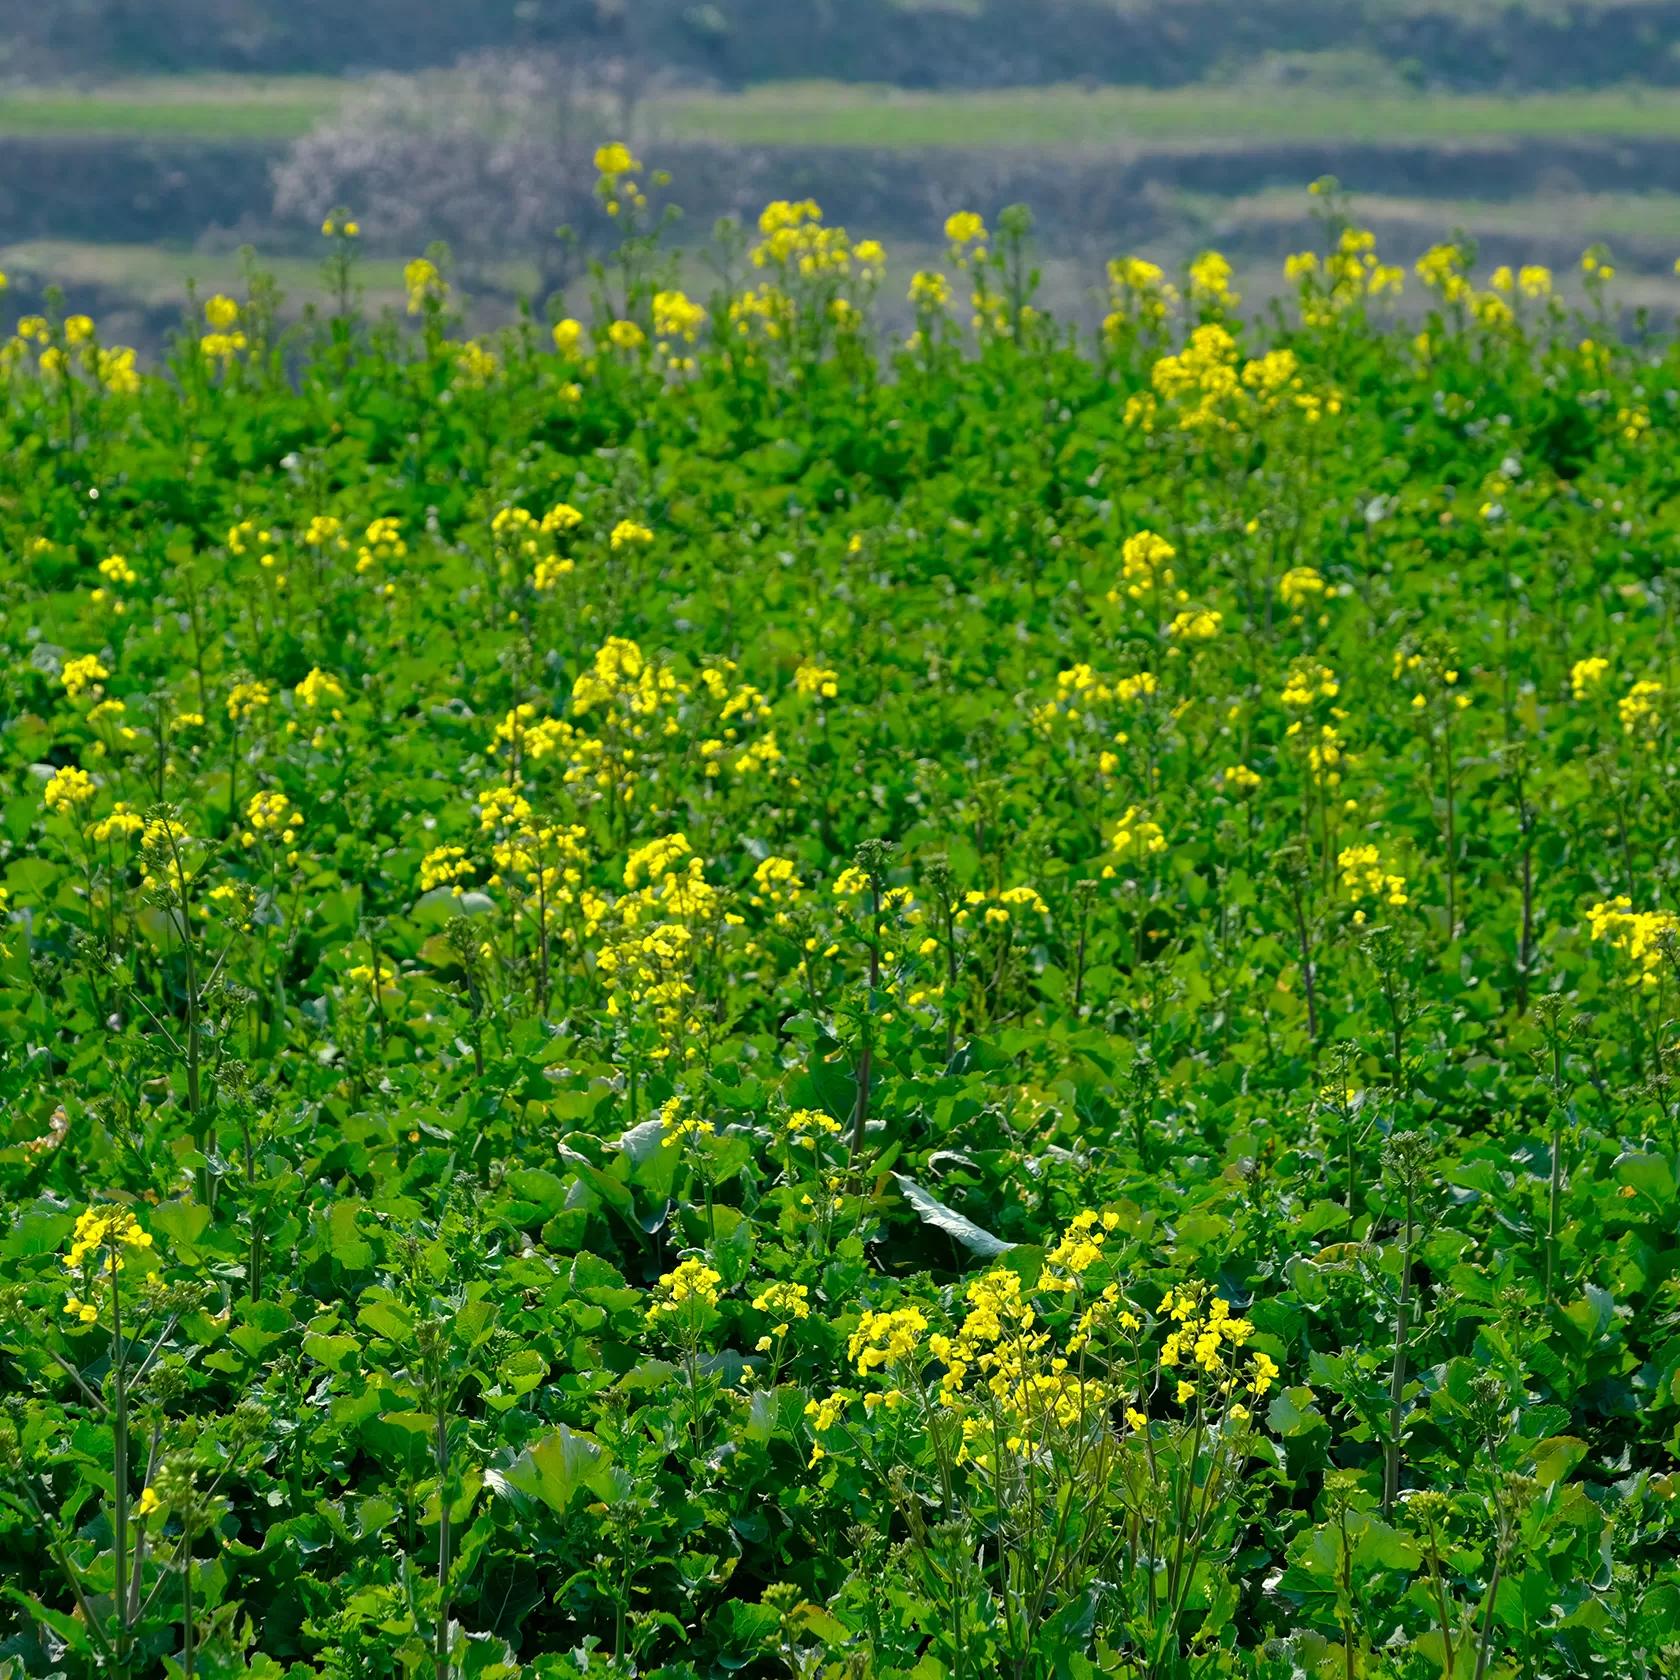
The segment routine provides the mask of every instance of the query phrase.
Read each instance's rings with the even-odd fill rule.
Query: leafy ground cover
[[[642,171],[609,147],[600,185],[628,240],[596,277],[594,313],[469,339],[454,322],[445,252],[408,267],[406,315],[360,308],[353,222],[328,220],[330,309],[281,335],[270,281],[209,300],[164,374],[145,376],[84,317],[23,319],[5,357],[0,1225],[0,1663],[26,1676],[605,1675],[1499,1677],[1675,1673],[1676,1230],[1675,589],[1677,346],[1614,333],[1614,275],[1590,253],[1584,311],[1564,309],[1543,269],[1475,275],[1468,251],[1440,245],[1404,277],[1321,191],[1322,245],[1290,263],[1291,306],[1252,322],[1212,254],[1181,278],[1117,259],[1101,338],[1083,343],[1035,308],[1026,216],[951,218],[945,269],[915,276],[911,340],[882,349],[869,326],[884,254],[787,203],[721,246],[704,306],[670,284]]]

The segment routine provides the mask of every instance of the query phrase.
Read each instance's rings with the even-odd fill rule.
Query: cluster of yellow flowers
[[[1340,686],[1335,674],[1330,668],[1310,657],[1301,657],[1292,662],[1280,698],[1282,705],[1298,709],[1308,707],[1317,698],[1333,699],[1340,693]]]
[[[132,395],[138,393],[141,383],[133,347],[102,348],[97,342],[95,323],[86,314],[69,316],[62,324],[62,345],[55,343],[51,324],[40,315],[20,318],[14,336],[0,344],[0,377],[4,377],[31,354],[32,346],[39,346],[38,367],[43,380],[55,381],[72,377],[78,368],[111,395]]]
[[[226,702],[229,719],[236,723],[251,717],[256,713],[268,709],[272,703],[272,692],[266,683],[259,681],[235,683],[230,689]]]
[[[1517,292],[1530,301],[1544,300],[1553,294],[1553,276],[1550,269],[1541,265],[1523,265],[1514,275],[1510,267],[1501,265],[1490,275],[1490,284],[1495,291],[1506,295]]]
[[[1620,895],[1610,901],[1597,903],[1587,912],[1592,941],[1607,940],[1611,948],[1625,954],[1634,970],[1628,981],[1629,986],[1655,988],[1662,978],[1662,964],[1673,939],[1680,934],[1680,917],[1668,911],[1635,911],[1628,896]]]
[[[251,831],[244,836],[244,843],[249,846],[254,843],[254,836],[269,835],[277,836],[283,845],[290,846],[294,844],[301,819],[285,793],[277,791],[260,791],[251,797],[247,804],[246,819]]]
[[[618,925],[597,953],[597,968],[607,992],[607,1014],[615,1018],[649,1008],[662,1033],[662,1044],[651,1053],[659,1061],[671,1056],[673,1043],[686,1038],[684,1057],[691,1060],[699,1055],[696,1039],[705,1024],[686,1013],[694,993],[692,971],[696,928],[714,924],[720,913],[719,893],[704,878],[702,864],[684,835],[674,834],[656,839],[631,852],[624,873],[625,895],[613,903],[587,891],[583,896],[586,934],[593,934],[610,915]],[[724,912],[723,921],[737,923],[741,918]]]
[[[652,306],[654,331],[661,353],[669,355],[671,341],[679,339],[690,345],[694,344],[707,319],[707,311],[679,290],[662,290],[655,295]]]
[[[124,555],[114,554],[99,562],[98,569],[101,576],[110,584],[121,587],[130,587],[138,582],[138,576]],[[108,599],[108,591],[102,586],[91,590],[90,599],[96,603],[102,603]],[[127,604],[119,598],[112,602],[112,610],[120,616],[127,611]]]
[[[1127,538],[1122,547],[1122,574],[1120,582],[1108,595],[1109,604],[1118,604],[1122,591],[1134,601],[1171,589],[1176,578],[1170,562],[1176,558],[1176,550],[1167,540],[1145,529]]]
[[[85,1276],[109,1276],[126,1268],[122,1249],[145,1251],[154,1247],[152,1235],[142,1228],[132,1213],[124,1209],[98,1210],[90,1206],[77,1219],[68,1253],[62,1258],[65,1270]],[[71,1295],[64,1310],[87,1324],[97,1318],[97,1310]]]
[[[475,867],[461,846],[446,845],[432,849],[423,859],[420,876],[420,889],[422,893],[428,893],[442,886],[450,886],[453,896],[461,896],[463,889],[460,884],[475,872]]]
[[[844,1129],[841,1123],[822,1111],[799,1109],[790,1112],[777,1129],[788,1146],[805,1150],[814,1154],[820,1150],[823,1139],[840,1136]]]
[[[1191,301],[1221,309],[1239,305],[1242,297],[1231,288],[1233,269],[1228,260],[1217,251],[1208,251],[1199,255],[1190,263]]]
[[[1617,703],[1618,714],[1625,734],[1653,736],[1663,720],[1658,703],[1664,691],[1663,683],[1649,679],[1642,679],[1634,683],[1626,694]]]
[[[358,551],[356,570],[364,574],[378,566],[387,566],[406,557],[408,553],[407,543],[402,539],[400,520],[391,516],[383,516],[372,521],[366,528],[362,544]]]
[[[1128,400],[1125,422],[1153,430],[1158,402],[1180,404],[1179,429],[1188,432],[1206,429],[1234,429],[1236,424],[1226,411],[1243,393],[1235,340],[1224,326],[1212,321],[1195,328],[1182,351],[1157,359],[1151,371],[1152,393],[1139,393]]]
[[[681,1116],[681,1099],[673,1097],[662,1106],[660,1116],[664,1129],[661,1148],[681,1148],[691,1141],[695,1143],[715,1135],[714,1123],[695,1116]]]
[[[1116,825],[1108,848],[1117,857],[1130,860],[1141,860],[1167,851],[1167,843],[1161,826],[1145,816],[1135,807],[1129,807]],[[1112,878],[1113,865],[1105,865],[1103,878]]]
[[[796,670],[794,679],[796,692],[802,696],[825,699],[835,699],[838,695],[838,673],[813,659],[807,659]]]
[[[1080,1287],[1083,1276],[1102,1259],[1107,1238],[1120,1224],[1119,1216],[1111,1212],[1100,1214],[1090,1210],[1083,1210],[1073,1217],[1057,1244],[1047,1251],[1037,1283],[1038,1290],[1071,1293]]]
[[[754,1311],[770,1313],[777,1321],[769,1334],[758,1339],[754,1350],[761,1354],[771,1352],[787,1337],[794,1323],[805,1321],[810,1317],[809,1290],[806,1285],[783,1281],[772,1281],[751,1299]]]
[[[923,1334],[928,1330],[929,1321],[920,1307],[912,1306],[885,1310],[866,1309],[848,1341],[848,1359],[854,1363],[859,1374],[866,1375],[879,1368],[910,1359],[918,1350]]]
[[[1373,843],[1365,842],[1342,849],[1338,856],[1338,866],[1344,886],[1357,906],[1368,894],[1393,907],[1403,907],[1409,903],[1404,876],[1387,871],[1381,863],[1379,848]]]
[[[90,839],[99,844],[106,844],[115,839],[128,839],[144,831],[145,821],[124,802],[120,801],[115,803],[109,815],[88,825],[85,832]]]
[[[935,314],[943,311],[949,307],[952,297],[952,289],[945,275],[937,271],[916,271],[912,278],[907,298],[920,313]]]
[[[1323,327],[1366,300],[1391,293],[1397,297],[1403,291],[1404,275],[1398,267],[1381,263],[1375,252],[1375,238],[1371,231],[1349,227],[1342,229],[1333,252],[1321,263],[1315,252],[1302,252],[1287,258],[1285,264],[1285,278],[1298,283],[1303,321],[1310,327]]]
[[[697,1328],[697,1324],[720,1300],[721,1274],[697,1257],[684,1260],[672,1271],[661,1276],[655,1289],[653,1302],[646,1311],[646,1322],[653,1327],[666,1326],[677,1330]]]
[[[429,309],[440,308],[448,296],[449,288],[436,264],[424,257],[412,260],[405,266],[403,278],[407,297],[407,307],[409,315],[417,315]]]
[[[1103,323],[1103,333],[1110,343],[1118,343],[1129,327],[1140,326],[1149,330],[1158,330],[1164,325],[1180,301],[1176,288],[1166,281],[1163,270],[1154,264],[1132,256],[1110,260],[1107,271],[1110,288],[1110,311]]]
[[[241,312],[239,304],[231,298],[218,294],[204,304],[204,314],[210,331],[201,336],[199,343],[201,355],[208,361],[219,361],[225,368],[247,345],[247,336],[236,328]]]
[[[1280,577],[1277,587],[1279,599],[1291,612],[1299,612],[1325,595],[1327,586],[1321,574],[1311,565],[1288,568]]]
[[[70,698],[74,700],[91,691],[96,697],[104,693],[101,685],[111,674],[96,654],[67,658],[61,667],[60,678]]]
[[[1200,1283],[1188,1283],[1166,1293],[1158,1312],[1174,1326],[1165,1339],[1160,1352],[1160,1365],[1165,1372],[1190,1367],[1192,1375],[1178,1379],[1176,1403],[1187,1406],[1199,1397],[1197,1372],[1207,1377],[1225,1377],[1214,1385],[1217,1397],[1224,1400],[1236,1390],[1239,1380],[1234,1367],[1239,1350],[1255,1335],[1252,1321],[1231,1315],[1229,1304]],[[1263,1396],[1274,1384],[1279,1372],[1274,1360],[1258,1350],[1249,1359],[1245,1392],[1256,1399]],[[1229,1416],[1242,1422],[1250,1415],[1242,1404],[1231,1404]]]
[[[73,816],[76,810],[93,799],[96,792],[95,784],[87,773],[73,765],[56,769],[47,782],[42,796],[48,810],[65,817]]]
[[[824,227],[821,208],[812,200],[773,202],[766,207],[759,219],[760,242],[749,255],[755,268],[777,268],[781,273],[806,279],[849,276],[854,257],[871,269],[878,269],[885,255],[875,242],[862,242],[854,249],[845,229]]]

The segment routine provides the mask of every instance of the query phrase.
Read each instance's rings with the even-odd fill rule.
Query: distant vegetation
[[[1167,86],[1209,78],[1261,77],[1284,81],[1329,71],[1359,80],[1362,59],[1421,85],[1484,89],[1520,89],[1680,80],[1680,0],[1293,0],[908,0],[400,0],[168,0],[90,0],[50,6],[0,0],[0,39],[14,75],[206,70],[336,73],[349,69],[428,67],[481,47],[546,44],[674,69],[729,85],[818,75],[907,86],[1004,86],[1091,78],[1095,81]]]

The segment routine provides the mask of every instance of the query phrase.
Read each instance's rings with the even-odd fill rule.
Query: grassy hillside
[[[959,146],[1085,146],[1134,142],[1212,139],[1388,141],[1588,134],[1637,136],[1680,134],[1680,96],[1642,89],[1507,96],[1392,92],[1376,95],[1318,89],[1296,90],[1281,98],[1276,89],[1200,85],[1175,89],[1056,87],[981,91],[912,91],[821,82],[765,85],[739,95],[689,96],[671,100],[659,116],[678,135],[748,144]]]
[[[1081,147],[1206,140],[1405,142],[1588,135],[1637,138],[1680,136],[1680,92],[1637,88],[1501,95],[1392,90],[1372,94],[1326,87],[1296,88],[1281,98],[1276,88],[1207,84],[1172,89],[1083,87],[1077,84],[990,90],[907,90],[876,84],[809,81],[765,84],[739,93],[670,93],[647,100],[637,118],[649,136],[758,146]],[[329,77],[220,75],[117,78],[92,88],[50,84],[0,94],[0,135],[286,139],[303,134],[336,110],[353,84]]]

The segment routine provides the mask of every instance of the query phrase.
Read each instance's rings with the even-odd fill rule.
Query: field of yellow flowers
[[[84,317],[25,319],[3,349],[0,866],[0,1675],[6,1680],[560,1680],[566,1676],[1019,1680],[1512,1680],[1680,1674],[1675,1455],[1680,1437],[1680,914],[1676,908],[1680,343],[1620,318],[1608,254],[1584,258],[1585,310],[1565,310],[1542,268],[1485,275],[1452,243],[1402,275],[1320,185],[1321,248],[1290,259],[1293,305],[1250,321],[1215,253],[1176,276],[1117,258],[1096,343],[1036,311],[1028,216],[952,217],[946,270],[915,277],[915,336],[884,349],[871,321],[885,254],[792,202],[717,240],[717,289],[703,304],[675,289],[657,179],[617,146],[597,159],[624,245],[596,271],[594,313],[464,339],[443,250],[409,265],[409,316],[370,321],[358,307],[354,218],[328,218],[327,304],[282,334],[272,283],[199,302],[166,370],[146,372]]]

